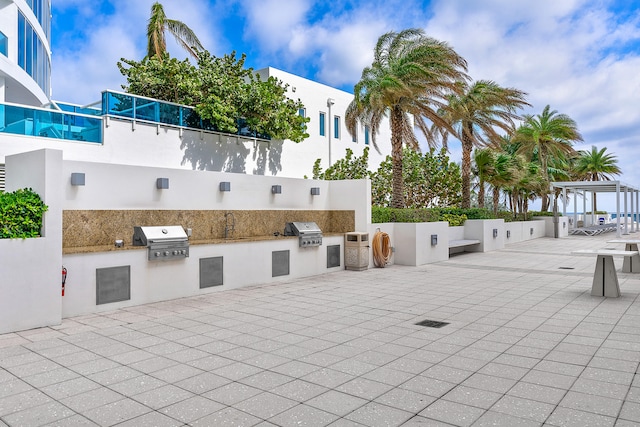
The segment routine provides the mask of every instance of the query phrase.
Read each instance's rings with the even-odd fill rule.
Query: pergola
[[[562,189],[563,199],[566,200],[567,192],[571,191],[577,194],[582,193],[583,197],[583,212],[587,212],[585,193],[597,194],[598,193],[616,193],[616,216],[617,226],[616,237],[621,237],[620,225],[621,211],[620,207],[621,195],[623,196],[623,213],[625,220],[625,227],[624,234],[638,231],[639,227],[636,221],[633,220],[640,211],[639,206],[639,189],[628,185],[618,181],[578,181],[574,182],[552,182],[551,185],[552,190],[556,188]],[[574,196],[574,214],[573,227],[577,228],[577,198]],[[592,198],[591,214],[592,216],[592,223],[595,223],[595,210],[593,206],[593,196]],[[627,219],[631,214],[631,226],[630,229]],[[566,202],[563,206],[563,215],[566,215]],[[628,210],[628,199],[631,210]],[[634,198],[635,200],[635,211],[634,208]]]

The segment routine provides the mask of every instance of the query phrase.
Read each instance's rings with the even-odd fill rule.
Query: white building
[[[305,107],[300,113],[310,118],[308,129],[309,138],[299,144],[289,140],[268,140],[255,137],[246,132],[238,136],[190,127],[189,107],[111,91],[103,92],[101,101],[84,108],[54,101],[45,108],[11,104],[0,105],[0,165],[4,163],[4,156],[43,148],[62,149],[65,160],[72,160],[144,166],[266,175],[299,178],[311,176],[314,162],[320,158],[323,169],[346,155],[346,148],[352,149],[355,155],[361,155],[365,147],[370,146],[372,136],[367,128],[361,125],[355,138],[348,134],[344,121],[346,109],[354,96],[350,93],[272,68],[258,71],[264,77],[273,76],[289,84],[289,97],[301,100]],[[390,151],[390,129],[384,123],[376,140],[382,154],[373,149],[369,152],[369,166],[374,171]]]
[[[51,13],[50,0],[0,0],[0,102],[7,102],[35,106],[46,105],[49,101],[51,92],[50,87],[51,65],[50,33]]]

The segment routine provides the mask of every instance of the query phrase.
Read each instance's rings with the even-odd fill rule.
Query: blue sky
[[[183,21],[193,29],[210,52],[217,56],[234,51],[247,54],[247,65],[257,69],[271,66],[349,91],[357,81],[363,68],[371,63],[373,48],[378,37],[385,32],[412,27],[423,28],[428,35],[450,43],[468,62],[472,79],[491,79],[502,85],[526,91],[532,107],[524,113],[539,114],[546,105],[575,119],[586,141],[575,148],[589,150],[592,144],[616,155],[624,173],[620,180],[640,187],[640,12],[640,2],[625,0],[538,0],[534,2],[521,0],[336,0],[331,2],[304,0],[163,0],[162,4],[168,17]],[[120,90],[124,81],[115,64],[121,57],[140,60],[146,49],[145,28],[153,0],[52,0],[53,99],[83,104],[98,100],[103,89]],[[187,56],[171,42],[169,52],[180,59]],[[459,161],[459,148],[452,146],[451,158]]]

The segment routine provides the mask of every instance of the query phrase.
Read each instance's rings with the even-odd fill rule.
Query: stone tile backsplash
[[[204,241],[224,238],[225,226],[225,213],[232,212],[235,218],[235,228],[229,237],[233,238],[267,236],[277,232],[283,233],[286,222],[303,222],[312,221],[317,223],[324,234],[355,231],[355,212],[350,210],[346,211],[335,210],[327,211],[295,210],[239,210],[235,211],[213,210],[64,210],[63,215],[63,248],[75,248],[106,245],[113,246],[115,240],[120,239],[128,246],[132,244],[133,226],[142,226],[181,225],[184,229],[192,228],[191,241]]]

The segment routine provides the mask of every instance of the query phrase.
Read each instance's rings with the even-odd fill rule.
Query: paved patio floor
[[[640,381],[636,376],[640,360],[640,274],[618,273],[623,297],[612,299],[589,296],[596,257],[570,256],[571,250],[611,247],[612,234],[593,237],[546,238],[510,245],[502,251],[458,255],[445,262],[418,267],[393,266],[361,272],[343,271],[316,277],[216,293],[67,319],[59,326],[0,335],[0,426],[217,426],[541,426],[636,426],[640,424]],[[450,323],[440,329],[414,325],[426,319]]]

